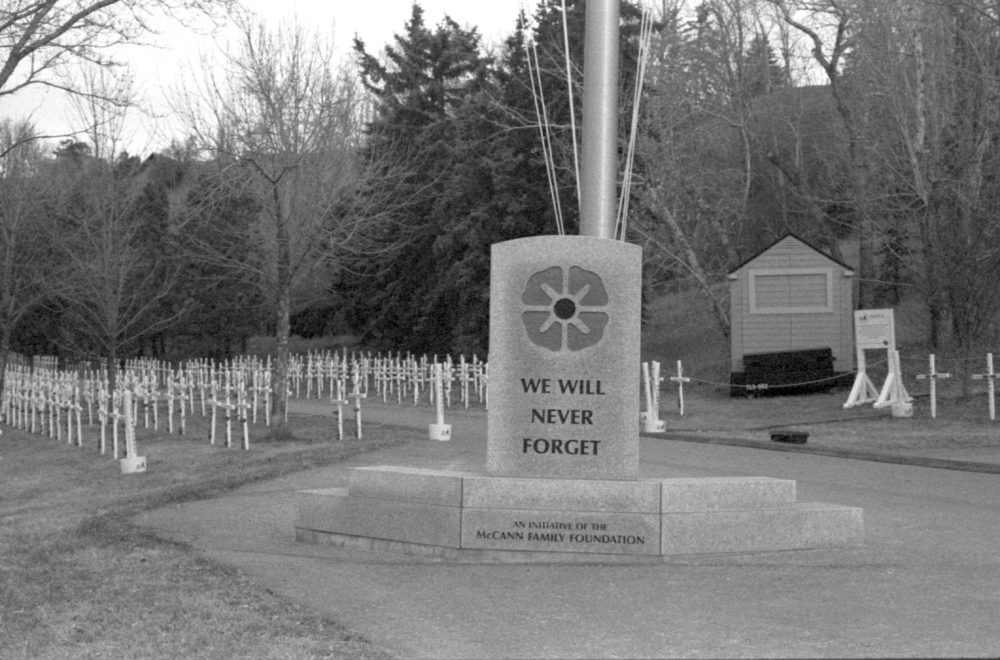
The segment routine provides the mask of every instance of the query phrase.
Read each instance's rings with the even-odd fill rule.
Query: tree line
[[[8,348],[116,360],[138,353],[162,355],[225,353],[259,332],[277,338],[279,388],[290,335],[350,330],[374,348],[483,355],[488,349],[489,250],[498,241],[556,232],[556,207],[569,234],[578,230],[573,128],[581,126],[582,75],[585,1],[541,0],[532,14],[519,16],[504,42],[488,47],[477,30],[446,19],[429,26],[419,5],[385,48],[355,40],[351,62],[338,62],[328,37],[295,23],[269,26],[236,12],[237,42],[225,51],[225,62],[177,97],[175,109],[188,129],[168,147],[144,158],[122,153],[114,128],[130,92],[109,63],[73,84],[86,131],[50,149],[28,122],[8,117],[0,126],[0,361]],[[621,162],[635,143],[627,238],[644,246],[644,285],[649,295],[665,286],[698,288],[717,320],[716,332],[729,333],[725,274],[778,237],[790,231],[857,268],[859,308],[914,302],[926,323],[928,346],[969,349],[996,338],[1000,290],[989,285],[1000,269],[1000,7],[987,0],[887,0],[877,3],[830,0],[664,0],[646,7],[624,0],[621,7]],[[1,15],[0,40],[9,72],[29,61],[21,45],[47,25],[81,41],[37,39],[36,55],[64,47],[64,60],[141,29],[121,3],[100,2],[91,9],[106,20],[67,26],[51,14]],[[26,78],[0,75],[0,98]],[[642,23],[653,19],[652,41],[644,44]]]

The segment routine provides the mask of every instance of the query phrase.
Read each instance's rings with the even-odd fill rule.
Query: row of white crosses
[[[166,402],[167,432],[185,434],[188,417],[198,412],[204,417],[210,418],[208,438],[210,444],[216,444],[219,416],[223,418],[225,434],[224,445],[228,448],[233,446],[233,422],[239,425],[242,437],[242,449],[249,449],[249,424],[258,422],[261,411],[266,424],[270,425],[271,384],[270,363],[256,358],[243,357],[219,363],[208,360],[189,360],[176,368],[153,361],[134,361],[126,364],[125,378],[143,405],[143,423],[148,429],[151,420],[154,431],[159,429],[159,402]],[[175,428],[175,411],[178,423]]]
[[[385,401],[395,394],[398,402],[413,395],[415,405],[424,389],[436,410],[436,422],[428,429],[432,439],[450,439],[450,425],[444,424],[444,408],[451,405],[454,386],[457,380],[462,404],[468,409],[473,394],[484,404],[488,403],[488,366],[475,357],[470,361],[410,356],[332,353],[314,354],[293,357],[290,366],[290,394],[304,389],[311,396],[323,396],[325,391],[336,408],[338,440],[344,438],[344,406],[352,406],[356,423],[355,436],[362,438],[361,403],[371,390]],[[210,416],[209,442],[215,445],[220,411],[225,423],[225,447],[232,447],[234,416],[243,429],[243,448],[249,448],[247,425],[249,416],[257,424],[258,412],[263,407],[266,424],[270,424],[270,363],[245,358],[222,364],[203,360],[190,361],[176,369],[166,364],[148,360],[129,361],[118,377],[133,394],[136,418],[147,428],[160,429],[160,401],[167,404],[167,431],[174,433],[174,412],[179,412],[179,433],[185,433],[187,416],[200,407],[201,416]],[[87,404],[75,403],[77,417],[84,408],[91,425],[95,401],[101,425],[100,452],[104,452],[107,422],[111,421],[114,452],[117,456],[117,422],[123,418],[121,393],[108,397],[106,378],[101,372],[87,372],[80,378],[82,397]],[[662,430],[663,423],[659,418],[659,389],[663,379],[659,362],[643,363],[647,414],[657,430]],[[678,385],[679,413],[684,414],[683,385],[688,381],[678,360],[677,375],[669,378]]]
[[[61,441],[65,437],[68,444],[82,445],[82,424],[79,386],[74,375],[46,368],[38,369],[21,366],[9,366],[6,373],[6,384],[1,414],[9,425],[33,433],[46,434]]]
[[[347,380],[351,380],[351,392],[370,393],[385,403],[393,397],[398,405],[405,400],[417,406],[426,392],[430,402],[435,403],[435,365],[441,365],[443,394],[446,406],[451,407],[457,382],[460,403],[467,409],[473,401],[473,394],[479,403],[486,404],[488,397],[488,366],[475,355],[470,362],[462,355],[456,362],[450,355],[441,360],[424,356],[417,358],[410,354],[390,353],[385,355],[366,353],[326,352],[318,353],[314,352],[299,356],[294,356],[289,365],[290,393],[298,398],[305,394],[306,398],[324,398],[324,392],[329,392],[329,396],[343,398],[336,391]]]
[[[82,445],[83,412],[86,411],[86,424],[99,423],[98,451],[106,454],[108,430],[110,424],[112,457],[117,458],[119,453],[119,425],[128,419],[130,424],[125,427],[126,453],[130,439],[134,444],[134,426],[140,422],[159,431],[161,402],[166,402],[167,432],[185,434],[187,417],[195,412],[199,399],[201,414],[212,418],[208,442],[215,444],[217,410],[222,410],[225,421],[225,447],[233,446],[233,419],[242,427],[242,448],[249,449],[248,419],[251,410],[254,424],[261,408],[266,421],[270,424],[270,365],[257,359],[244,358],[221,364],[205,361],[191,361],[177,368],[151,360],[131,360],[117,373],[118,389],[110,393],[107,375],[103,370],[69,371],[8,365],[4,400],[0,404],[0,414],[8,424],[32,433],[46,433],[60,440],[65,436],[68,443]],[[175,411],[180,425],[174,427]]]
[[[996,421],[995,383],[1000,376],[994,369],[993,353],[987,353],[986,358],[986,372],[979,374],[971,374],[971,380],[985,380],[987,384],[989,416],[991,421]],[[937,410],[937,381],[950,378],[951,373],[936,371],[935,355],[931,354],[929,358],[928,373],[915,376],[919,380],[927,380],[929,384],[930,410],[932,418],[936,418]]]
[[[106,420],[112,419],[113,435],[112,456],[117,459],[119,451],[118,420],[131,420],[123,411],[123,395],[121,389],[109,398],[106,388],[95,390],[87,379],[82,380],[75,371],[60,371],[50,368],[8,368],[2,415],[7,423],[30,433],[47,434],[60,442],[64,436],[68,445],[83,446],[83,409],[88,409],[87,424],[93,424],[93,402],[98,401],[101,430],[98,447],[100,454],[106,454]],[[125,424],[126,455],[134,455],[134,425]],[[124,398],[130,400],[130,395]]]
[[[354,412],[355,422],[355,437],[362,439],[361,400],[367,397],[368,391],[364,368],[357,360],[349,361],[345,355],[328,352],[311,352],[304,355],[294,355],[289,358],[289,381],[288,396],[300,397],[304,387],[307,398],[323,398],[325,392],[336,411],[338,440],[344,440],[345,406],[351,406]]]
[[[428,402],[436,408],[436,423],[428,427],[431,439],[450,440],[450,425],[443,422],[443,408],[452,406],[456,389],[462,405],[467,409],[475,397],[482,405],[488,405],[488,366],[474,355],[470,362],[463,355],[456,360],[449,356],[440,361],[437,356],[416,358],[411,354],[380,354],[345,352],[314,352],[292,357],[289,367],[289,396],[323,398],[327,396],[336,409],[338,440],[344,438],[344,408],[349,405],[353,410],[356,423],[355,437],[361,438],[361,401],[370,395],[386,404],[392,398],[398,404],[413,402],[413,406],[419,405],[426,391]]]

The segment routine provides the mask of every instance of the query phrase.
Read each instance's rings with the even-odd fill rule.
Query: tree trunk
[[[5,379],[7,365],[10,345],[10,327],[5,323],[0,323],[0,401],[3,400],[6,384]]]
[[[941,328],[943,320],[942,305],[940,301],[940,293],[941,285],[938,274],[938,266],[939,254],[937,238],[934,228],[936,219],[930,209],[924,209],[920,223],[921,231],[921,241],[923,248],[924,264],[925,296],[928,314],[930,349],[937,351],[941,346]]]
[[[278,181],[272,184],[276,238],[276,273],[277,289],[276,312],[276,361],[274,378],[272,384],[272,418],[278,426],[283,426],[286,421],[289,384],[289,350],[291,303],[291,244],[287,217],[283,211]]]
[[[688,239],[687,235],[675,216],[662,200],[658,188],[650,186],[651,197],[656,207],[660,209],[663,217],[670,228],[677,245],[683,255],[673,255],[671,251],[661,246],[664,252],[671,255],[685,267],[696,281],[700,290],[709,302],[714,316],[722,333],[728,339],[730,335],[731,323],[727,309],[712,290],[712,283],[708,275],[705,271],[695,250]]]
[[[285,423],[289,385],[289,357],[290,321],[290,293],[287,289],[280,294],[277,302],[276,319],[276,356],[274,377],[272,383],[272,420],[277,425],[282,427]]]
[[[115,347],[111,347],[108,351],[105,357],[105,366],[107,374],[107,380],[109,396],[113,396],[118,384],[117,364],[118,360],[117,355],[117,351]]]
[[[859,251],[858,305],[861,310],[871,307],[874,301],[873,289],[874,273],[874,231],[867,197],[868,191],[863,159],[852,156],[853,181],[852,190],[857,221],[857,230]]]

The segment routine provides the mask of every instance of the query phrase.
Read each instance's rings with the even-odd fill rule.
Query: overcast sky
[[[268,20],[297,17],[302,25],[319,29],[329,25],[333,31],[335,43],[348,54],[355,33],[363,39],[369,52],[379,51],[397,33],[401,32],[411,12],[412,0],[244,0],[245,4]],[[135,76],[137,86],[147,105],[160,112],[165,112],[164,94],[188,73],[200,52],[212,52],[212,37],[194,36],[170,26],[161,35],[162,48],[129,48],[125,53]],[[437,25],[446,14],[463,26],[478,26],[486,44],[496,43],[512,31],[519,9],[524,5],[531,13],[535,0],[419,0],[425,12],[425,22],[430,26]],[[0,116],[21,119],[30,116],[40,131],[51,133],[67,132],[73,122],[73,111],[58,93],[38,89],[0,100]],[[161,129],[167,123],[134,113],[127,129],[132,151],[144,154],[167,145],[170,136]]]

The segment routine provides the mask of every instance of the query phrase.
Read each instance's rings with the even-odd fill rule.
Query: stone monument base
[[[776,551],[859,545],[864,537],[862,509],[831,504],[797,503],[795,481],[762,477],[681,478],[616,481],[498,477],[472,473],[380,466],[351,469],[347,488],[299,491],[295,538],[300,541],[458,559],[505,561],[659,561],[668,555]]]

